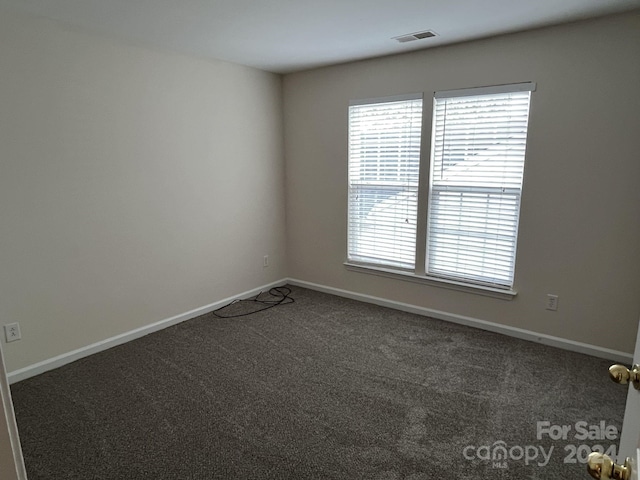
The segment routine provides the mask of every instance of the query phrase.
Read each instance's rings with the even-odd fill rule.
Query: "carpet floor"
[[[627,390],[610,382],[606,371],[611,362],[513,338],[292,286],[294,302],[241,318],[223,319],[208,314],[12,385],[12,395],[29,479],[260,479],[351,479],[396,480],[511,478],[516,479],[588,478],[583,462],[590,448],[616,449]],[[564,424],[566,436],[556,435]]]

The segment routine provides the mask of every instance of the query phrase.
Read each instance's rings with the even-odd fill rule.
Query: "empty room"
[[[329,1],[321,2],[210,0],[0,0],[0,401],[0,480],[51,479],[368,479],[372,480],[604,478],[637,479],[640,450],[640,7],[639,0],[490,1]]]

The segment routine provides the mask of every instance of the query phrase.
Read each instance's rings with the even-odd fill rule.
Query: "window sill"
[[[505,300],[512,300],[517,295],[517,291],[494,288],[486,286],[475,285],[471,285],[456,281],[426,276],[422,276],[409,272],[404,272],[375,266],[354,264],[355,263],[344,262],[346,269],[354,272],[370,274],[437,287],[450,289],[467,293],[495,298]]]

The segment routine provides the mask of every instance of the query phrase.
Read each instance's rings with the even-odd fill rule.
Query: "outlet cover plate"
[[[20,328],[18,323],[14,323],[5,325],[4,324],[6,343],[16,341],[21,339],[21,335]]]

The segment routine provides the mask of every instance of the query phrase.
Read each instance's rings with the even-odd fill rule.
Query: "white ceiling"
[[[89,32],[191,55],[225,60],[274,72],[285,73],[326,65],[402,52],[592,17],[639,8],[640,0],[315,0],[0,0],[0,6],[55,19]],[[391,38],[428,29],[436,32],[438,37],[402,44],[398,43]]]

